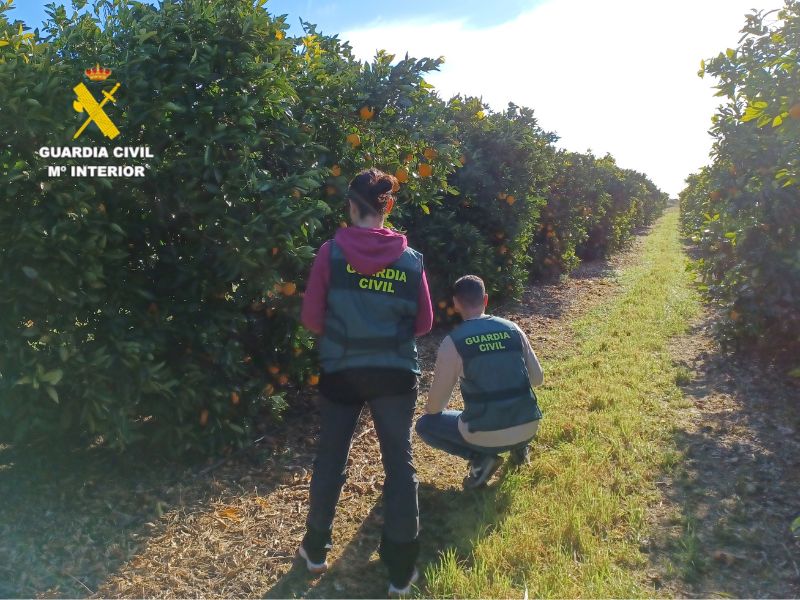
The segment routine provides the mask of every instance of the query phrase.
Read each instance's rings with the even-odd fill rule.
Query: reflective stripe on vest
[[[461,380],[461,390],[465,406],[461,418],[468,426],[471,431],[493,431],[527,423],[541,418],[536,397],[531,387],[519,330],[508,320],[490,316],[466,321],[450,334],[463,363],[464,374]]]
[[[414,332],[423,267],[422,255],[408,247],[395,262],[373,275],[359,274],[346,260],[338,244],[332,241],[330,257],[330,285],[327,298],[327,308],[324,332],[319,345],[321,367],[328,373],[356,367],[386,367],[406,369],[419,373]]]

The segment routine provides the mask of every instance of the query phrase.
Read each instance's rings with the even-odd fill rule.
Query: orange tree
[[[246,438],[255,411],[280,408],[286,372],[254,372],[250,347],[270,354],[296,337],[291,304],[296,301],[296,279],[313,254],[307,238],[327,207],[310,197],[293,197],[293,189],[317,187],[326,173],[314,165],[313,148],[304,148],[301,125],[290,113],[299,100],[288,77],[299,59],[282,34],[282,24],[247,0],[211,3],[202,0],[164,1],[159,7],[118,1],[97,3],[94,16],[52,6],[39,38],[9,20],[5,2],[0,25],[0,125],[5,143],[0,149],[0,178],[5,193],[0,208],[2,294],[0,310],[0,430],[19,439],[62,431],[102,437],[115,448],[143,438],[179,451],[191,448],[213,450]],[[72,91],[86,67],[98,63],[113,69],[112,80],[121,83],[117,103],[109,112],[123,133],[111,145],[149,146],[155,154],[143,179],[48,177],[38,147],[68,145],[83,116],[72,111]],[[251,318],[254,308],[285,315],[266,327]],[[79,145],[103,146],[99,132],[89,129]],[[95,97],[108,85],[92,89]],[[68,166],[80,160],[55,161]]]
[[[449,101],[448,110],[458,130],[461,168],[451,174],[450,181],[460,194],[449,193],[430,227],[421,226],[422,237],[435,246],[435,257],[440,257],[442,270],[433,291],[442,318],[452,316],[449,294],[450,286],[458,276],[470,273],[481,275],[485,279],[489,293],[496,298],[518,298],[527,279],[530,259],[527,251],[537,219],[545,183],[551,174],[554,136],[541,130],[531,109],[510,104],[504,112],[492,112],[477,99],[456,96]]]
[[[720,331],[725,339],[748,343],[759,342],[771,349],[796,349],[800,340],[800,259],[796,250],[800,245],[800,70],[797,59],[800,45],[800,1],[787,1],[783,9],[768,15],[760,11],[748,15],[739,46],[702,63],[700,75],[708,73],[718,79],[718,95],[725,101],[714,116],[711,133],[715,140],[712,153],[712,164],[687,180],[688,187],[681,194],[683,226],[697,243],[701,256],[696,265],[709,298],[721,309]]]

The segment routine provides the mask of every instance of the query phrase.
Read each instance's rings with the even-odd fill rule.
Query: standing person
[[[542,369],[526,335],[514,322],[485,314],[488,298],[483,281],[478,276],[468,275],[458,279],[454,285],[454,307],[465,320],[443,340],[438,351],[433,382],[426,403],[426,414],[419,418],[416,425],[417,434],[429,445],[470,461],[469,472],[463,483],[465,489],[483,486],[503,462],[500,453],[510,451],[512,462],[519,464],[529,462],[529,443],[535,437],[542,415],[532,388],[543,383]],[[453,390],[459,379],[465,407],[463,411],[446,410]]]
[[[420,374],[415,337],[431,331],[433,312],[421,254],[409,247],[405,236],[384,226],[384,219],[393,207],[397,179],[374,168],[359,173],[349,184],[348,207],[352,227],[338,229],[334,239],[323,243],[313,264],[303,302],[301,317],[304,326],[319,336],[318,346],[321,368],[319,387],[321,427],[311,483],[307,532],[297,552],[312,573],[323,573],[328,567],[326,560],[336,506],[346,477],[346,469],[352,437],[364,404],[368,404],[379,441],[385,476],[383,491],[384,524],[379,553],[389,572],[389,594],[407,594],[418,575],[415,565],[419,550],[418,480],[412,460],[411,431],[417,396],[417,378]]]

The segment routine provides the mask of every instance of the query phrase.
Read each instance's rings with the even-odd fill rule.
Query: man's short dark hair
[[[454,296],[464,305],[470,307],[475,307],[483,304],[484,297],[486,293],[484,283],[482,279],[475,275],[465,275],[457,280],[453,286]]]

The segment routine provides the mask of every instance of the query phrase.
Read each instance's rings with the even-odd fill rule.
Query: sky
[[[349,40],[358,58],[367,60],[380,48],[399,55],[445,57],[445,66],[428,78],[444,99],[458,93],[482,97],[494,110],[502,110],[509,101],[533,108],[541,126],[560,135],[559,146],[574,151],[592,150],[598,156],[610,151],[620,166],[645,172],[661,189],[674,196],[683,188],[685,177],[707,163],[712,140],[707,133],[718,98],[714,98],[713,79],[697,77],[700,61],[737,45],[745,14],[752,9],[774,9],[782,5],[781,0],[474,0],[413,0],[369,3],[355,0],[268,0],[267,9],[274,14],[288,14],[293,33],[298,33],[299,18],[316,23],[323,33],[338,33],[341,39]],[[11,16],[34,26],[43,20],[45,0],[16,0]]]

